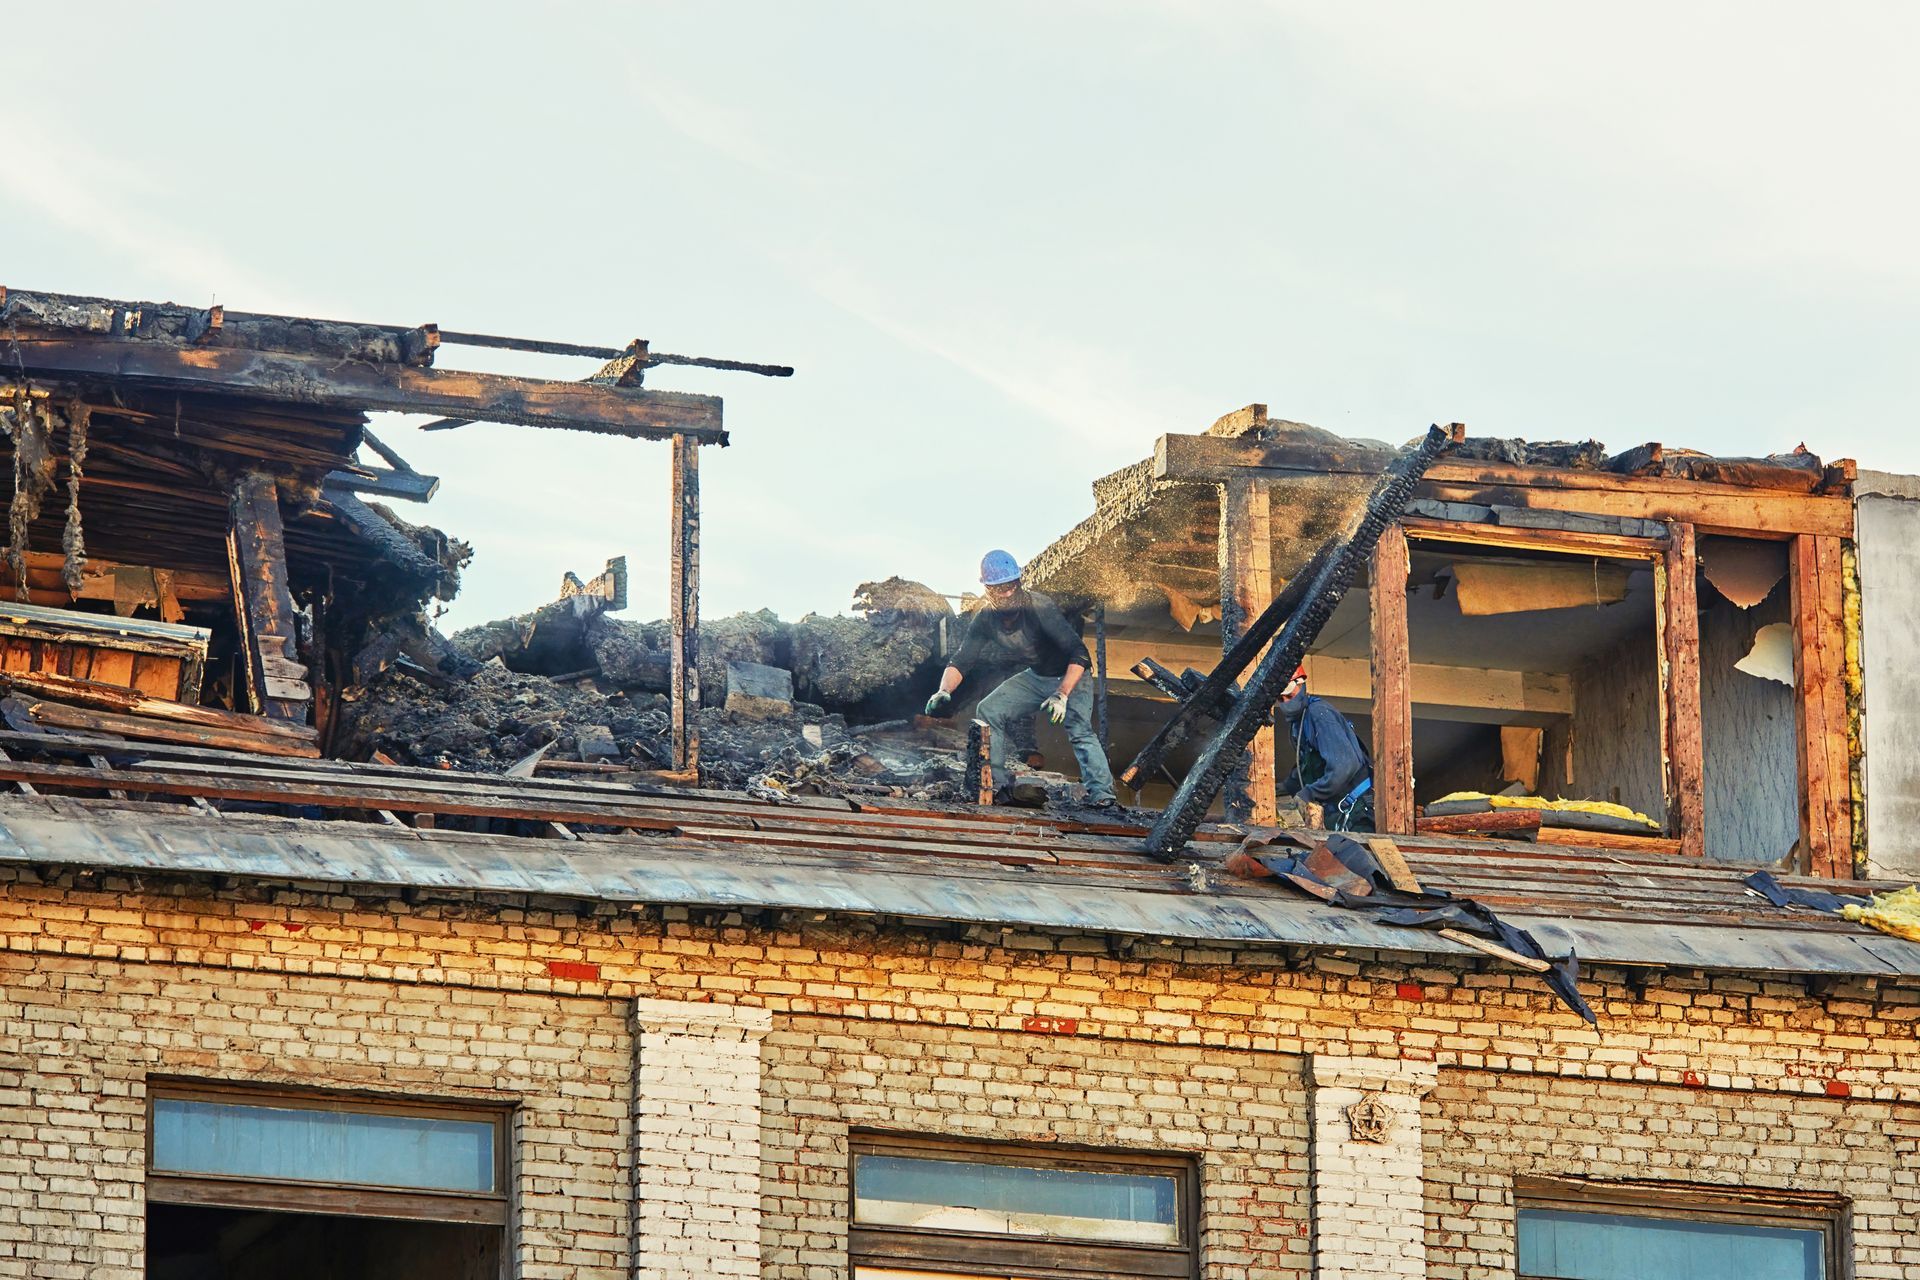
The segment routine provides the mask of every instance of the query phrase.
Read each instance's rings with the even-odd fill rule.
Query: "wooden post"
[[[670,654],[670,688],[674,770],[697,776],[699,764],[699,711],[701,700],[700,679],[697,665],[699,618],[699,519],[698,440],[678,433],[671,440]]]
[[[1664,557],[1664,598],[1662,634],[1666,713],[1663,749],[1666,753],[1669,831],[1679,838],[1683,855],[1704,857],[1704,758],[1701,699],[1700,647],[1695,527],[1690,523],[1676,522],[1669,525],[1669,538]]]
[[[1397,523],[1384,530],[1371,558],[1369,595],[1371,620],[1372,740],[1375,817],[1379,831],[1404,835],[1415,831],[1414,776],[1412,742],[1413,727],[1406,586],[1409,574],[1409,551],[1404,529]]]
[[[1274,598],[1269,481],[1234,479],[1220,486],[1220,527],[1218,544],[1222,651],[1226,653]],[[1277,821],[1276,784],[1276,733],[1271,722],[1258,728],[1225,788],[1227,812],[1233,820],[1269,826]]]
[[[1852,820],[1844,670],[1843,574],[1841,541],[1838,537],[1801,535],[1793,539],[1790,556],[1791,603],[1795,632],[1796,743],[1801,785],[1800,868],[1807,874],[1845,878],[1852,876]]]
[[[1105,615],[1104,604],[1095,604],[1094,610],[1095,644],[1093,656],[1095,663],[1095,733],[1103,752],[1111,753],[1108,716],[1108,699],[1109,695]]]
[[[283,526],[275,480],[269,473],[248,472],[235,481],[230,494],[229,561],[250,712],[278,719],[305,724],[311,696],[306,667],[296,660],[296,610],[287,579]]]
[[[984,720],[974,719],[970,725],[967,755],[969,771],[975,776],[975,803],[984,806],[991,806],[994,802],[995,789],[990,760],[992,737],[992,727]]]

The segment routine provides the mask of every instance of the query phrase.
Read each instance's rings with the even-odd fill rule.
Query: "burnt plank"
[[[651,439],[683,435],[703,443],[726,444],[721,400],[716,397],[390,364],[380,364],[271,351],[180,347],[158,342],[103,339],[22,339],[10,347],[24,371],[82,384],[111,383],[124,389],[166,389],[262,398],[318,407],[457,416],[462,418]]]

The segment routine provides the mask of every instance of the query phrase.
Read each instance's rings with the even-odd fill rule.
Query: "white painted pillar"
[[[1312,1126],[1311,1182],[1315,1280],[1424,1280],[1426,1269],[1424,1233],[1421,1099],[1436,1085],[1437,1073],[1434,1063],[1315,1054],[1309,1062]]]
[[[636,1000],[633,1007],[634,1077],[634,1168],[633,1275],[639,1280],[693,1277],[760,1277],[760,1154],[762,1042],[772,1020],[764,1009],[686,1002]]]

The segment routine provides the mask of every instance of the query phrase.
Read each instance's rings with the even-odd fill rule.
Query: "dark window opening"
[[[495,1226],[161,1204],[151,1204],[147,1222],[147,1280],[494,1280],[501,1275],[502,1228]]]

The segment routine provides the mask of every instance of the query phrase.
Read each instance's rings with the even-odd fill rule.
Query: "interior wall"
[[[1570,721],[1572,778],[1558,779],[1567,798],[1610,801],[1625,805],[1662,823],[1666,818],[1659,712],[1659,686],[1656,648],[1652,634],[1631,636],[1606,651],[1574,673],[1574,711]]]
[[[1750,610],[1740,609],[1703,582],[1701,588],[1700,648],[1706,857],[1719,861],[1771,864],[1788,856],[1798,835],[1798,771],[1793,690],[1789,686],[1736,670],[1734,665],[1750,652],[1755,634],[1762,626],[1790,621],[1790,586],[1784,578],[1764,601]]]

